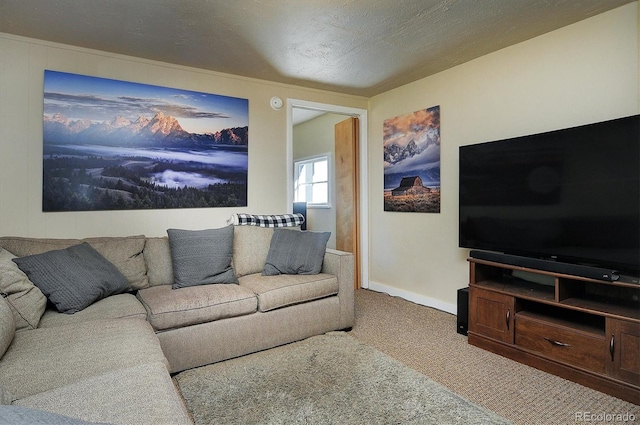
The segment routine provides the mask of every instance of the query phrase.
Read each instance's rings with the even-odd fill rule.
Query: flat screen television
[[[640,114],[629,117],[538,134],[459,147],[459,246],[467,248],[581,265],[613,269],[631,276],[640,276]]]

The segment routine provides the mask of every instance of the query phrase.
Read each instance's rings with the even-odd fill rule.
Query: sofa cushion
[[[0,293],[4,293],[7,301],[13,313],[15,321],[16,329],[34,329],[38,327],[40,319],[46,308],[47,300],[40,290],[27,277],[12,260],[16,256],[6,250],[0,247]]]
[[[236,285],[207,285],[174,289],[169,285],[161,285],[139,290],[137,296],[147,309],[149,321],[157,331],[214,321],[230,317],[239,316],[253,313],[257,311],[257,300],[255,294],[249,289]]]
[[[10,236],[0,237],[0,245],[13,254],[20,257],[47,252],[51,250],[62,249],[85,242],[87,242],[113,264],[127,278],[132,289],[139,289],[149,286],[146,274],[146,265],[142,253],[145,243],[145,235],[117,237],[102,237],[82,239],[62,239],[40,238],[14,237]]]
[[[6,236],[0,238],[0,246],[19,257],[43,253],[52,250],[63,249],[81,243],[81,240],[77,239],[60,239],[40,238],[20,237]]]
[[[150,286],[163,285],[172,285],[174,281],[171,253],[168,237],[151,237],[147,238],[143,252],[145,261],[147,265],[147,275]]]
[[[127,279],[132,289],[141,289],[149,286],[148,280],[146,275],[147,269],[143,253],[146,237],[142,235],[119,237],[105,237],[85,238],[81,242],[87,242],[118,269]]]
[[[249,289],[257,295],[258,299],[258,307],[261,312],[264,312],[282,307],[314,300],[337,294],[338,292],[338,281],[336,277],[328,274],[321,273],[313,275],[291,275],[265,276],[258,274],[254,274],[243,277],[239,279],[241,286]]]
[[[0,405],[9,405],[13,403],[16,399],[8,390],[1,385],[0,386]],[[0,423],[2,423],[1,420]]]
[[[13,340],[16,328],[14,316],[9,304],[3,296],[0,296],[0,360]]]
[[[274,228],[267,228],[252,226],[234,226],[233,259],[233,264],[237,277],[245,276],[245,275],[262,272],[267,258],[272,237],[274,232]]]
[[[61,313],[51,308],[46,310],[40,321],[40,328],[60,326],[77,323],[81,323],[94,320],[125,318],[130,318],[142,320],[146,320],[146,310],[134,294],[126,293],[111,296],[98,301],[84,309],[72,315]]]
[[[326,245],[331,233],[329,232],[320,232],[304,231],[285,229],[275,229],[271,242],[266,262],[262,274],[269,276],[281,274],[315,274],[320,273],[326,249]]]
[[[191,230],[171,229],[167,230],[170,245],[174,279],[173,285],[174,289],[200,285],[220,283],[238,283],[232,264],[233,226],[229,225],[223,228],[200,230],[195,231]]]
[[[167,363],[159,342],[150,324],[144,320],[124,319],[98,320],[71,325],[17,332],[11,345],[0,362],[0,386],[5,388],[18,399],[74,383],[87,378],[131,366],[155,362]]]
[[[85,308],[100,299],[129,290],[129,283],[119,270],[86,242],[60,250],[54,250],[43,253],[12,259],[29,278],[46,296],[56,307],[58,311],[72,314]]]
[[[156,362],[117,369],[97,376],[87,378],[63,387],[57,388],[16,401],[16,405],[40,409],[93,422],[121,424],[190,424],[191,422],[184,406],[163,363]]]
[[[25,425],[86,425],[97,424],[93,422],[88,422],[74,418],[54,413],[48,411],[18,406],[0,406],[0,424]]]

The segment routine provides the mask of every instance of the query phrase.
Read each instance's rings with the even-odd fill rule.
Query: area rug
[[[459,424],[509,424],[505,419],[453,393],[444,387],[369,346],[365,345],[343,332],[333,332],[288,345],[180,373],[175,378],[196,424]]]

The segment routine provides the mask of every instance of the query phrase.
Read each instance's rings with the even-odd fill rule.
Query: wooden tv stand
[[[611,282],[521,267],[473,258],[469,258],[470,267],[468,340],[471,344],[630,402],[640,405],[640,284]]]

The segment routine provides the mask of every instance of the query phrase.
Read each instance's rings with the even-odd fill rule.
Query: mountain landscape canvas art
[[[425,212],[440,213],[440,106],[435,106],[408,114],[385,120],[383,126],[384,178],[384,211],[413,212]]]
[[[46,70],[44,79],[43,154],[43,211],[73,211],[218,207],[247,206],[248,144],[248,100],[218,95]]]

